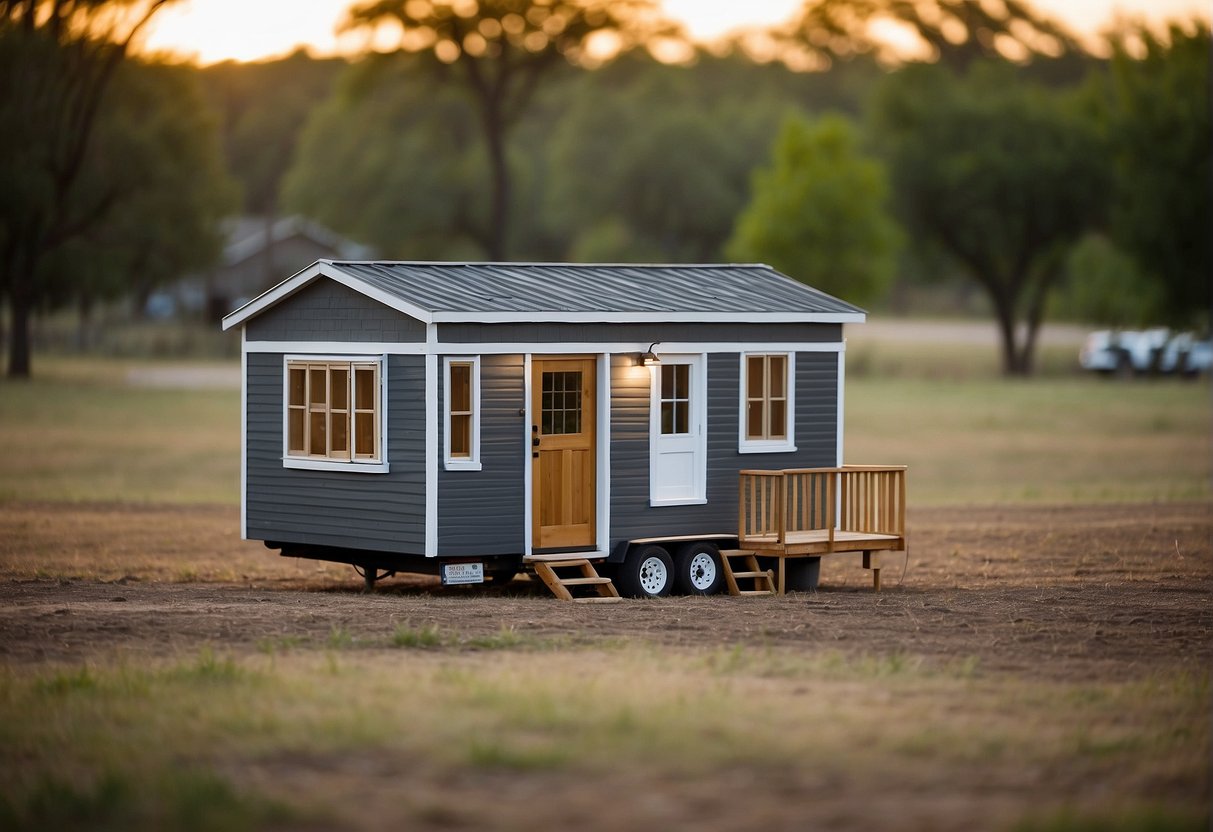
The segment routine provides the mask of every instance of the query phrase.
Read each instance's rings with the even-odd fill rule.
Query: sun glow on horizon
[[[386,33],[376,40],[364,32],[337,33],[338,28],[353,0],[185,0],[161,10],[150,24],[141,48],[147,52],[166,52],[205,65],[229,60],[252,61],[281,57],[304,47],[315,56],[353,55],[371,48],[392,48],[397,36]],[[747,28],[768,27],[789,20],[801,4],[801,0],[660,0],[665,13],[684,25],[689,35],[699,42],[708,43]],[[1039,0],[1033,5],[1087,36],[1108,25],[1116,15],[1143,16],[1153,21],[1209,15],[1206,3],[1190,0]]]

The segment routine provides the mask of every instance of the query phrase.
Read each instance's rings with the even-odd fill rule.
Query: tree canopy
[[[788,117],[775,143],[772,165],[754,172],[752,199],[740,215],[726,253],[731,259],[765,262],[817,288],[862,304],[877,298],[892,280],[900,234],[886,207],[888,188],[882,163],[860,155],[856,128],[845,118],[833,114],[812,123],[802,117]]]
[[[508,135],[529,106],[541,82],[561,63],[596,64],[612,53],[676,34],[670,25],[659,20],[653,0],[434,0],[370,0],[352,8],[347,25],[352,28],[397,24],[401,30],[400,51],[429,55],[437,78],[452,82],[473,100],[487,154],[489,173],[489,205],[485,235],[489,259],[506,258],[511,207],[511,180],[507,141]]]
[[[1177,326],[1210,325],[1213,256],[1213,172],[1210,56],[1213,52],[1208,23],[1194,21],[1186,25],[1172,24],[1163,38],[1145,29],[1131,30],[1119,38],[1106,86],[1105,129],[1111,146],[1115,188],[1111,225],[1115,242],[1135,259],[1138,269],[1164,290],[1161,310],[1166,322]],[[1140,58],[1130,55],[1130,39],[1136,39],[1145,53]]]
[[[875,97],[873,125],[891,169],[899,217],[918,244],[937,248],[985,290],[993,308],[1001,336],[1004,373],[1024,376],[1032,371],[1037,332],[1044,315],[1049,291],[1061,275],[1067,250],[1100,220],[1105,210],[1110,186],[1104,149],[1095,125],[1080,112],[1069,93],[1056,93],[1012,78],[1005,67],[982,63],[960,76],[939,65],[912,66],[890,77]]]
[[[79,186],[108,86],[138,33],[168,0],[0,0],[0,180],[6,184],[0,191],[0,294],[8,303],[11,317],[8,376],[30,376],[29,318],[34,309],[55,296],[55,288],[43,272],[48,258],[95,227],[121,197],[117,184],[83,195]]]

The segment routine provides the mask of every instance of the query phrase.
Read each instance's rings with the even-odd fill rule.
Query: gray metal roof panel
[[[548,313],[634,313],[691,312],[863,314],[861,309],[794,280],[763,264],[679,265],[523,263],[449,263],[333,261],[332,266],[375,289],[430,312],[479,314],[543,312]]]

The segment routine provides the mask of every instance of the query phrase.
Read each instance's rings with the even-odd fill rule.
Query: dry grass
[[[225,773],[255,805],[292,805],[300,817],[371,828],[432,828],[421,794],[442,798],[460,825],[499,829],[560,828],[526,802],[499,793],[494,800],[453,799],[453,785],[475,776],[513,776],[561,787],[570,777],[608,789],[626,788],[637,775],[660,778],[677,802],[682,783],[697,783],[699,801],[679,807],[682,821],[730,830],[765,817],[778,828],[792,828],[793,820],[779,806],[782,791],[837,792],[824,803],[833,812],[880,782],[883,804],[895,800],[912,813],[939,799],[941,784],[968,782],[976,764],[994,789],[986,829],[1015,821],[1020,788],[1034,791],[1044,803],[1062,792],[1079,812],[1119,806],[1141,806],[1131,795],[1198,793],[1206,769],[1208,677],[1158,676],[1127,684],[1027,683],[975,674],[968,665],[938,668],[903,656],[851,658],[830,652],[809,657],[786,651],[687,651],[638,647],[550,652],[378,652],[340,648],[231,659],[205,651],[195,659],[147,666],[65,668],[0,675],[5,714],[3,776],[18,814],[43,781],[86,783],[100,771],[135,783],[169,767]],[[341,790],[308,788],[319,771],[341,775],[362,765],[372,772],[409,771],[411,799],[386,790],[361,802],[334,801]],[[661,820],[645,791],[582,822],[588,829],[611,829]],[[741,772],[751,772],[743,801],[732,790]],[[1179,800],[1173,807],[1196,818],[1201,807]]]

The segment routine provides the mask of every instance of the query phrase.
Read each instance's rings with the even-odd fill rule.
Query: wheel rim
[[[706,552],[697,552],[691,560],[689,567],[689,579],[692,587],[698,591],[705,591],[711,588],[715,581],[717,576],[715,560]]]
[[[659,557],[648,557],[641,563],[639,571],[639,582],[644,591],[649,594],[657,594],[664,589],[668,581],[668,572],[665,564]]]

